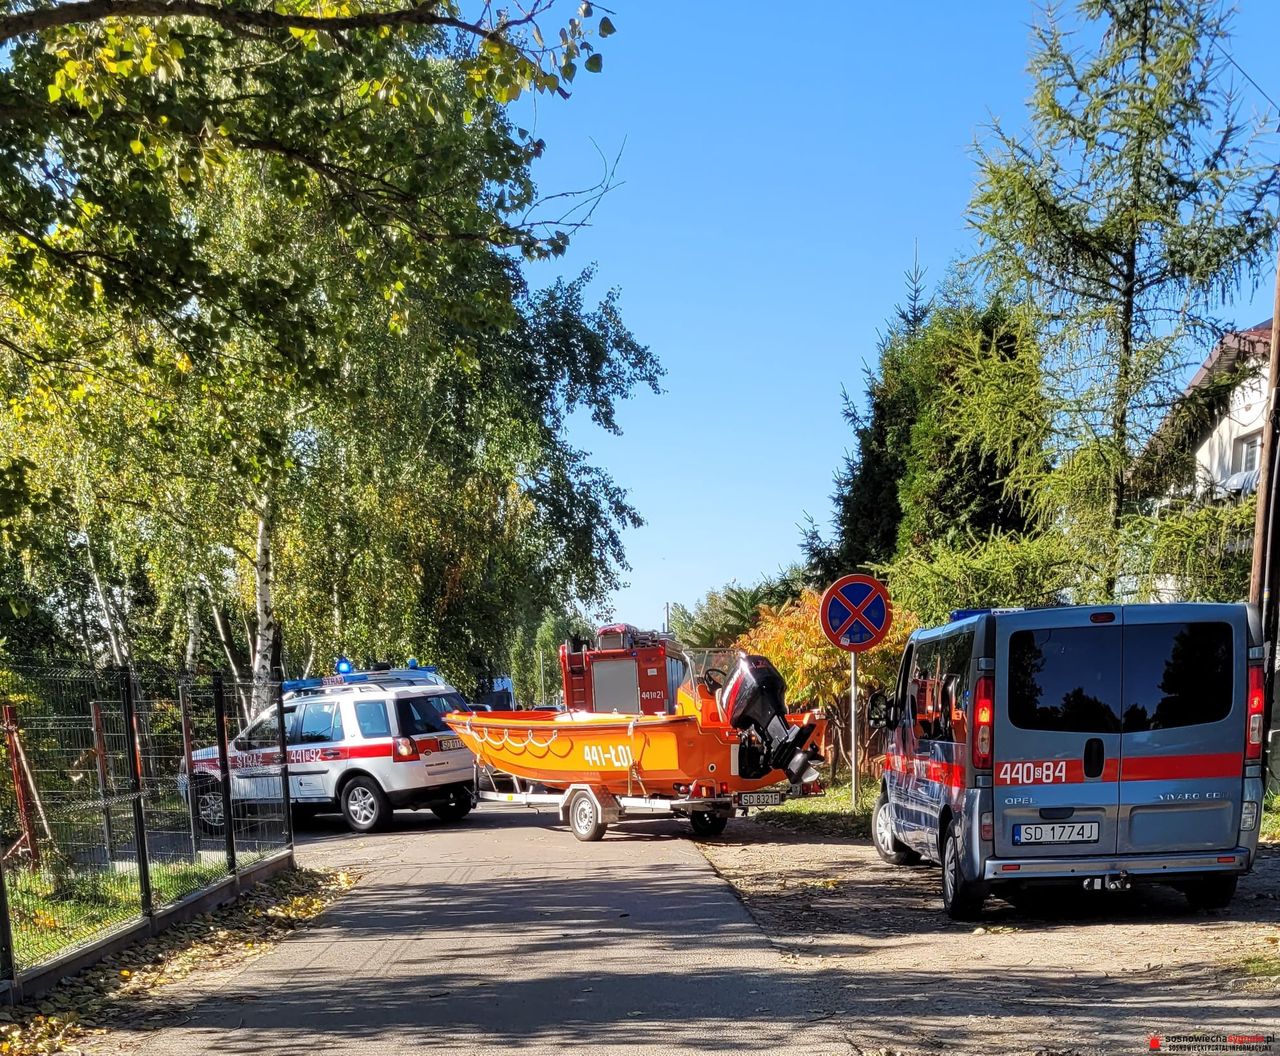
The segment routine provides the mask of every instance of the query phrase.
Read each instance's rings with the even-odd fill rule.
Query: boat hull
[[[759,779],[747,780],[736,773],[737,732],[727,727],[705,726],[693,715],[625,715],[588,712],[542,713],[515,712],[454,713],[444,719],[483,765],[557,789],[583,783],[619,794],[677,794],[677,786],[711,785],[717,792],[751,791],[777,783],[783,776],[779,770]]]

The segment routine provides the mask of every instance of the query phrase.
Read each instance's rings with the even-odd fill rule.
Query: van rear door
[[[996,620],[995,723],[993,745],[995,848],[997,856],[1031,858],[1115,853],[1118,843],[1119,776],[1121,751],[1122,632],[1117,609],[1063,608],[997,615]]]
[[[1131,853],[1235,849],[1238,839],[1243,781],[1248,642],[1247,610],[1241,605],[1154,605],[1126,607],[1124,622],[1123,723],[1118,851]]]

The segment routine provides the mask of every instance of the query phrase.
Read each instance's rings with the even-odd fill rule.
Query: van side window
[[[964,716],[969,686],[969,664],[974,634],[970,631],[919,643],[911,666],[908,693],[912,700],[912,713],[917,738],[925,740],[963,741],[967,727]]]

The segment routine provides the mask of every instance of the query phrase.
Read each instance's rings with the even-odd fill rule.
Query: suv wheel
[[[1237,888],[1238,876],[1208,876],[1188,882],[1183,891],[1192,909],[1217,910],[1225,909],[1233,899]]]
[[[225,832],[226,822],[221,787],[218,783],[206,780],[196,783],[193,787],[197,824],[202,833],[211,836],[222,836]]]
[[[584,790],[578,790],[573,795],[568,805],[568,814],[570,826],[576,838],[584,842],[593,842],[601,840],[607,827],[601,816],[600,808],[593,795]]]
[[[973,882],[965,878],[963,870],[963,859],[959,824],[953,820],[943,849],[942,877],[944,910],[952,920],[969,921],[976,919],[980,913],[987,895],[986,885]]]
[[[724,832],[728,820],[726,816],[707,811],[693,811],[690,815],[690,820],[694,833],[701,837],[715,837],[720,835]]]
[[[892,827],[892,817],[887,797],[883,789],[874,806],[872,822],[873,841],[880,857],[887,863],[893,865],[916,865],[922,856],[899,841],[894,835]]]
[[[369,832],[383,827],[390,818],[392,810],[385,794],[376,781],[369,777],[358,776],[351,779],[343,788],[341,799],[342,812],[350,829],[357,832]]]

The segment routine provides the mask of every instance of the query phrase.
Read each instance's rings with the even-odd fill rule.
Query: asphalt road
[[[340,1053],[518,1053],[522,1056],[557,1056],[566,1051],[615,1054],[787,1053],[808,1056],[857,1052],[837,1024],[812,1007],[810,976],[792,969],[693,844],[687,824],[663,819],[616,827],[598,844],[580,844],[552,813],[486,804],[457,826],[442,825],[430,814],[399,814],[392,832],[360,837],[347,834],[338,818],[320,818],[298,835],[301,864],[357,870],[363,878],[320,922],[200,995],[181,1025],[117,1040],[122,1050],[143,1053],[293,1054],[322,1049]]]

